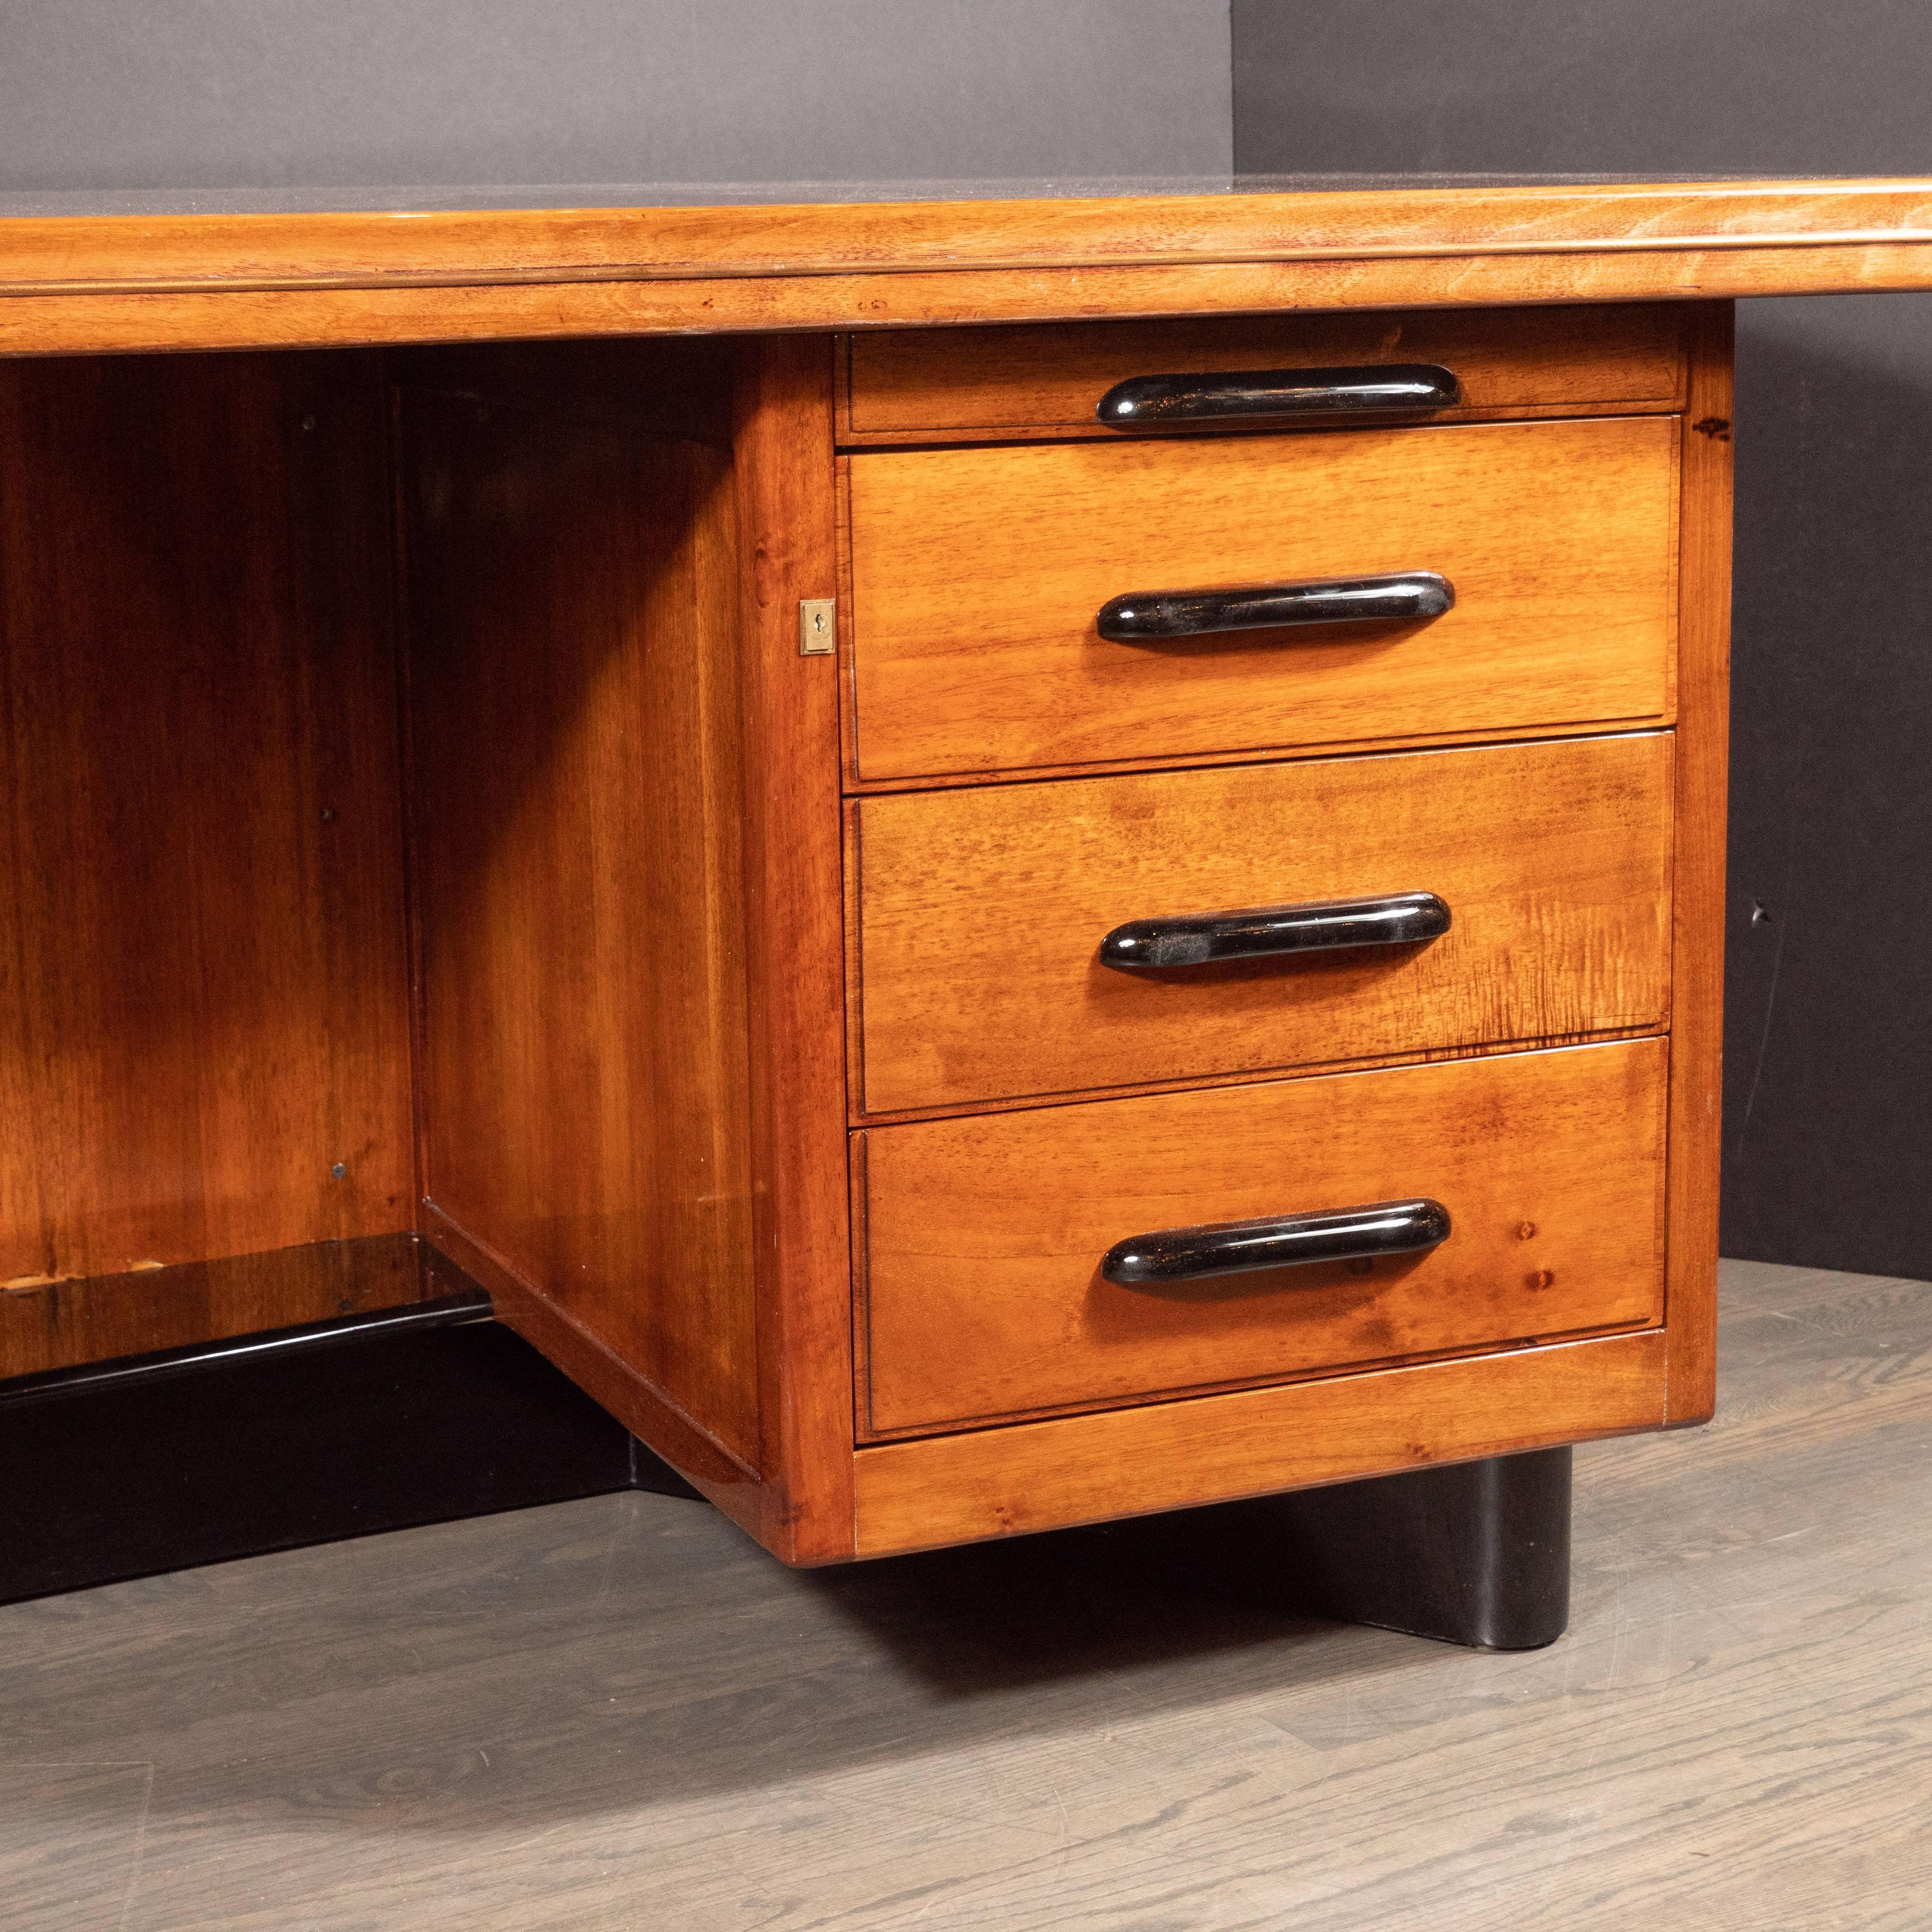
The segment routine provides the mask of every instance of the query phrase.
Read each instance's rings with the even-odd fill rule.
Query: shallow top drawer
[[[1150,375],[1336,366],[1430,363],[1448,368],[1460,384],[1460,400],[1431,419],[1480,419],[1509,414],[1680,406],[1682,376],[1682,310],[1672,305],[1557,309],[1266,316],[1175,321],[882,332],[847,338],[840,374],[839,439],[848,443],[1101,434],[1096,406],[1115,384]]]
[[[1678,417],[1624,417],[1314,434],[862,452],[848,458],[855,744],[860,780],[1023,770],[1622,722],[1662,722],[1668,716],[1675,631]],[[1441,579],[1436,608],[1407,617],[1220,628],[1210,614],[1197,634],[1103,635],[1102,613],[1274,591],[1288,585],[1429,573]]]

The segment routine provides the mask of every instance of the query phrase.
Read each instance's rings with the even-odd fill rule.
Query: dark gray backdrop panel
[[[1932,1029],[1927,1025],[1932,914],[1932,297],[1894,296],[1747,302],[1740,307],[1737,538],[1723,1248],[1736,1256],[1932,1276],[1924,1200],[1932,1153]],[[1393,170],[1908,174],[1932,172],[1932,10],[1916,0],[1234,0],[1235,166],[1240,174]]]

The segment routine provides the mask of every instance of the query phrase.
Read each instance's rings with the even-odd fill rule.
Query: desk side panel
[[[1670,1348],[1669,1423],[1699,1424],[1713,1414],[1716,1396],[1716,1336],[1732,570],[1733,307],[1726,302],[1700,304],[1695,312],[1682,488],[1682,593],[1678,668],[1678,733],[1673,893],[1673,981],[1667,1314]]]
[[[458,1256],[508,1297],[503,1312],[687,1473],[744,1487],[760,1464],[743,856],[744,739],[739,713],[737,515],[730,459],[725,449],[559,406],[412,387],[398,396],[398,489],[409,648],[425,1232],[473,1244]],[[646,352],[634,369],[640,391],[653,380]]]
[[[748,774],[745,829],[754,1073],[754,1166],[758,1187],[760,1363],[766,1467],[783,1478],[767,1500],[766,1543],[789,1562],[822,1564],[854,1554],[852,1298],[848,1212],[838,658],[801,652],[800,602],[833,598],[837,590],[831,344],[824,337],[766,337],[744,346],[734,404],[740,537],[743,694]]]

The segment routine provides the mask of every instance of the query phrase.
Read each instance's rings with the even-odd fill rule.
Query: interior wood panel
[[[406,390],[399,404],[416,811],[427,1192],[435,1206],[748,1466],[760,1456],[750,1152],[736,504],[728,456],[716,448],[554,414]]]
[[[728,450],[731,444],[733,389],[743,346],[724,336],[694,336],[656,341],[642,353],[636,343],[619,340],[472,343],[446,347],[399,349],[389,353],[387,366],[392,382],[411,389],[440,392],[493,406],[524,408],[597,427],[683,438]]]
[[[0,1285],[99,1275],[406,1229],[412,1222],[406,996],[382,404],[374,358],[265,356],[0,363]]]
[[[866,1108],[874,1112],[940,1107],[1493,1042],[1668,1024],[1672,738],[1657,734],[869,797],[851,806],[856,920],[854,971]],[[1111,970],[1097,957],[1102,936],[1126,920],[1412,891],[1434,891],[1450,906],[1450,930],[1431,942],[1156,973]]]
[[[857,1543],[862,1558],[933,1548],[1354,1479],[1408,1468],[1658,1428],[1663,1412],[1666,1336],[1653,1330],[1418,1366],[1382,1369],[1340,1377],[862,1448],[857,1453]]]
[[[1682,383],[1682,310],[1662,305],[1346,316],[1287,314],[1158,322],[877,332],[845,339],[841,436],[852,443],[993,434],[1096,434],[1096,405],[1114,384],[1134,376],[1177,372],[1419,362],[1448,365],[1460,380],[1461,403],[1431,420],[1464,420],[1517,410],[1566,413],[1593,407],[1648,404],[1661,410],[1678,406]]]
[[[325,1243],[0,1292],[0,1378],[78,1366],[320,1322],[416,1301],[424,1294],[419,1244],[414,1234],[393,1234]]]
[[[863,452],[848,458],[854,595],[850,640],[858,777],[869,781],[1480,729],[1507,732],[1570,722],[1666,719],[1675,628],[1676,419],[1654,417],[1006,448]],[[1218,587],[1409,570],[1440,571],[1455,586],[1455,608],[1432,621],[1252,632],[1152,645],[1102,641],[1095,628],[1101,605],[1127,592]]]
[[[872,1129],[863,1136],[869,1420],[878,1432],[938,1429],[1031,1412],[1136,1400],[1214,1385],[1288,1378],[1338,1366],[1529,1342],[1580,1330],[1653,1323],[1663,1318],[1665,1045],[1649,1040]],[[1449,1210],[1450,1238],[1423,1255],[1264,1271],[1190,1287],[1121,1288],[1101,1278],[1100,1259],[1116,1242],[1163,1229],[1342,1209],[1420,1196]]]
[[[431,1270],[440,1252],[461,1274],[485,1288],[491,1297],[494,1317],[538,1352],[749,1534],[763,1540],[769,1484],[608,1343],[562,1307],[553,1295],[538,1288],[430,1203],[424,1204],[422,1220]]]

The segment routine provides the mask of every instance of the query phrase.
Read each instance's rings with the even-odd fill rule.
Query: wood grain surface
[[[496,1318],[537,1350],[682,1475],[749,1536],[761,1536],[766,1511],[766,1486],[756,1468],[734,1453],[709,1426],[679,1406],[662,1388],[598,1334],[595,1310],[581,1316],[566,1310],[554,1294],[452,1220],[433,1203],[423,1204],[421,1219],[434,1265],[438,1252],[491,1295]]]
[[[74,362],[0,367],[0,1285],[88,1276],[405,1230],[412,1222],[406,998],[382,407],[374,359],[336,356]]]
[[[989,434],[1094,434],[1099,400],[1118,382],[1154,374],[1421,362],[1449,366],[1461,386],[1458,406],[1432,413],[1431,420],[1473,420],[1517,412],[1576,413],[1594,410],[1682,406],[1684,312],[1669,304],[1340,316],[1281,315],[1183,321],[886,332],[851,336],[842,341],[840,440],[851,443],[951,440]]]
[[[446,285],[314,286],[104,293],[0,293],[0,356],[145,352],[789,332],[1308,310],[1671,302],[1809,293],[1852,293],[1932,288],[1932,238],[1892,231],[1861,240],[1767,240],[1753,244],[1604,246],[1593,251],[1478,252],[1090,267],[730,274],[704,279],[489,280]]]
[[[1683,449],[1683,601],[1680,627],[1672,974],[1678,1003],[1672,1051],[1670,1311],[1671,1337],[1670,1421],[1699,1424],[1712,1415],[1716,1398],[1716,1304],[1720,1150],[1732,550],[1733,314],[1730,303],[1707,303],[1695,310],[1690,381]]]
[[[1922,1658],[1932,1582],[1932,1468],[1921,1450],[1932,1390],[1932,1294],[1922,1285],[1726,1263],[1720,1415],[1711,1428],[1578,1450],[1571,1629],[1549,1650],[1496,1656],[1312,1620],[1294,1608],[1296,1553],[1238,1509],[1011,1540],[821,1572],[788,1572],[702,1504],[647,1494],[618,1495],[281,1554],[0,1610],[0,1893],[10,1932],[274,1932],[474,1924],[494,1932],[751,1932],[794,1919],[855,1932],[1150,1932],[1293,1927],[1296,1932],[1619,1932],[1664,1918],[1716,1932],[1919,1932],[1932,1884]]]
[[[321,1243],[0,1293],[0,1378],[36,1373],[302,1324],[404,1304],[424,1298],[421,1261],[416,1235],[403,1233]]]
[[[892,1126],[866,1132],[864,1317],[868,1336],[868,1422],[876,1432],[928,1430],[1033,1412],[1298,1376],[1341,1366],[1530,1343],[1575,1332],[1652,1324],[1663,1318],[1664,1045],[1652,1040]],[[1100,1259],[1117,1242],[1164,1229],[1343,1209],[1420,1196],[1442,1202],[1453,1224],[1449,1240],[1423,1255],[1262,1271],[1192,1286],[1121,1288],[1101,1279]],[[1177,1466],[1159,1480],[1185,1484],[1191,1473]]]
[[[868,1557],[1102,1521],[1550,1444],[1658,1430],[1662,1418],[1666,1344],[1661,1330],[1652,1330],[1408,1367],[1395,1367],[1239,1392],[878,1444],[857,1451],[858,1551]]]
[[[1448,187],[1414,185],[1358,191],[635,209],[8,218],[0,226],[0,354],[861,327],[1308,309],[1634,301],[1927,286],[1932,280],[1932,188],[1918,179]]]
[[[428,1195],[444,1215],[622,1360],[742,1464],[758,1468],[760,1446],[744,929],[743,752],[737,665],[738,530],[729,458],[706,446],[430,392],[406,392],[400,413],[424,1052],[421,1076]]]
[[[874,1113],[1245,1072],[1324,1061],[1668,1024],[1672,740],[1655,734],[871,797],[851,806],[856,919],[852,973],[866,1109]],[[1098,960],[1101,938],[1126,920],[1415,891],[1434,891],[1450,907],[1450,930],[1430,942],[1154,973],[1112,970]]]
[[[1,786],[15,843],[0,869],[16,912],[10,976],[0,966],[0,1286],[185,1264],[400,1232],[425,1193],[422,1221],[490,1269],[507,1312],[789,1562],[853,1555],[866,1458],[854,1450],[838,663],[796,651],[797,602],[838,588],[832,344],[821,333],[652,352],[650,344],[496,349],[399,364],[397,422],[412,723],[407,788],[398,782],[380,370],[373,358],[87,362],[0,370]],[[860,774],[871,785],[1148,758],[1251,755],[1351,741],[1672,721],[1680,481],[1687,554],[1703,558],[1720,532],[1717,460],[1679,446],[1716,445],[1723,344],[1700,319],[1696,422],[1661,413],[1676,401],[1676,309],[1618,368],[1648,368],[1648,414],[1536,423],[1035,448],[863,452],[846,460],[851,493],[844,668],[854,674]],[[1245,1006],[1226,1042],[1186,1024],[1105,1066],[1042,994],[1015,994],[1024,1028],[920,960],[948,868],[1053,908],[1106,871],[1098,848],[1068,858],[1058,819],[1036,848],[1069,875],[1055,892],[1022,821],[1065,813],[1079,783],[865,802],[904,840],[896,960],[890,923],[860,932],[889,988],[880,1088],[902,1111],[1306,1062]],[[1468,971],[1434,1007],[1379,979],[1346,1002],[1360,1058],[1662,1026],[1666,738],[1642,780],[1582,776],[1594,744],[1441,754],[1563,760],[1562,795],[1538,819],[1522,783],[1492,786],[1486,821],[1548,835],[1540,878],[1570,895],[1528,904],[1540,943]],[[914,1254],[908,1203],[937,1212],[962,1155],[908,1184],[866,1142],[862,1205],[912,1342],[867,1330],[870,1382],[888,1433],[1635,1325],[1658,1316],[1654,1279],[1532,1322],[1419,1304],[1256,1366],[1246,1333],[1207,1356],[1101,1374],[1049,1342],[1069,1376],[992,1406],[904,1366],[952,1319]],[[1462,600],[1438,623],[1369,639],[1101,648],[1088,634],[1094,605],[1121,590],[1384,568],[1445,568]],[[32,345],[34,306],[350,300],[340,327],[406,297],[460,337],[471,298],[550,298],[548,328],[574,313],[554,284],[507,290],[403,271],[223,289],[214,280],[0,294],[0,346]],[[1685,1319],[1673,1420],[1708,1409],[1708,1121],[1673,1144]],[[412,812],[420,1176],[412,1176],[398,796]],[[1606,1382],[1595,1411],[1566,1382],[1538,1428],[1634,1427],[1652,1364]],[[1371,821],[1391,855],[1409,790],[1354,806],[1339,794],[1310,805],[1336,843]],[[1703,904],[1721,803],[1708,742],[1682,808],[1696,814]],[[1270,770],[1101,782],[1232,800]],[[1406,244],[1233,267],[1387,269],[1424,260]],[[1673,1105],[1696,1106],[1716,1023],[1673,1062]],[[1472,1417],[1403,1438],[1417,1454],[1476,1454]],[[1721,704],[1721,638],[1707,602],[1696,702]],[[1612,1161],[1604,1202],[1654,1179],[1654,1144]],[[799,268],[722,270],[779,305],[797,293]],[[1708,994],[1715,954],[1680,916],[1676,958]],[[876,262],[863,274],[912,289],[956,259]],[[1229,863],[1234,806],[1181,829]],[[1080,1480],[1042,1481],[1036,1522],[1082,1508]],[[1206,259],[1124,260],[1068,273],[1198,272]],[[1438,856],[1476,863],[1478,838],[1439,812]],[[1371,1078],[1480,1082],[1498,1060]],[[974,1136],[1030,1131],[1043,1114],[963,1124]],[[983,938],[985,910],[961,902],[958,940]],[[984,1510],[969,1457],[955,1510]],[[595,271],[596,286],[634,297],[625,274]],[[1624,1211],[1614,1231],[1634,1241],[1648,1223]]]
[[[598,278],[687,278],[1178,262],[1187,260],[1424,258],[1444,251],[1533,255],[1832,245],[1907,245],[1932,236],[1932,183],[1922,178],[1804,179],[1441,187],[1423,178],[1398,186],[1306,193],[756,203],[616,208],[532,208],[495,210],[11,218],[0,225],[7,248],[4,289],[78,291],[458,286],[485,279],[551,284]]]
[[[868,781],[1477,729],[1516,731],[1567,722],[1666,718],[1676,620],[1677,426],[1674,418],[1613,419],[854,454],[848,459],[854,602],[851,640],[858,776]],[[1439,571],[1455,586],[1456,607],[1435,620],[1246,632],[1155,644],[1102,641],[1094,627],[1101,605],[1128,592],[1203,589],[1411,570]]]
[[[748,778],[742,834],[747,891],[745,957],[748,990],[763,1470],[770,1476],[762,1539],[788,1562],[814,1564],[851,1556],[852,1318],[848,1196],[838,661],[831,655],[806,657],[800,652],[800,603],[836,594],[831,344],[824,338],[788,338],[748,344],[739,368],[733,414],[742,647],[740,692]]]
[[[740,346],[721,380],[711,358],[635,344],[623,359],[586,349],[416,361],[402,417],[425,1045],[422,1087],[429,1195],[424,1227],[502,1298],[504,1316],[770,1547],[799,1563],[851,1555],[852,1368],[846,1165],[837,662],[800,656],[798,602],[834,590],[830,343],[790,338]]]
[[[723,338],[688,337],[657,340],[646,349],[622,340],[471,343],[451,346],[396,350],[386,358],[390,380],[398,386],[465,398],[492,408],[524,409],[600,428],[698,442],[728,452],[731,444],[731,397],[743,346]]]

